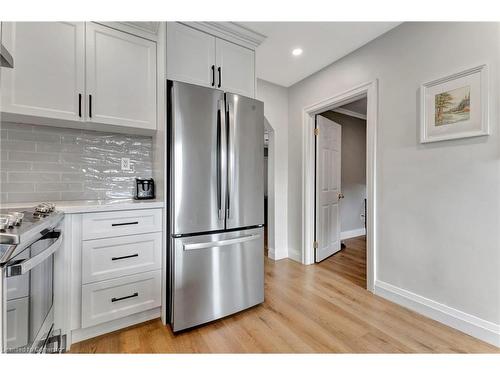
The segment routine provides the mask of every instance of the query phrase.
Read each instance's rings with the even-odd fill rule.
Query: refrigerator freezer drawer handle
[[[207,248],[226,246],[235,244],[248,242],[260,238],[260,234],[254,234],[236,238],[230,239],[210,242],[202,243],[184,244],[182,248],[186,251],[191,250],[195,250]]]

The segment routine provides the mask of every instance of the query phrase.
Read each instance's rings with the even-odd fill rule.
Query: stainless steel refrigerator
[[[202,324],[237,312],[263,302],[264,298],[264,197],[263,176],[264,126],[263,103],[257,100],[219,90],[179,82],[167,81],[169,166],[168,187],[169,231],[169,313],[172,328],[174,332]]]

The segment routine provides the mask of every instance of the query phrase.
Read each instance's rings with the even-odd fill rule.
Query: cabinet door
[[[220,75],[218,73],[218,86],[225,91],[253,98],[255,95],[255,58],[254,51],[227,41],[221,39],[217,39],[216,44],[216,57],[217,69],[221,68]]]
[[[14,58],[14,69],[2,69],[2,112],[66,120],[82,120],[79,115],[80,103],[79,94],[84,95],[84,22],[3,22],[3,42]]]
[[[156,129],[156,43],[136,36],[93,23],[86,23],[86,82],[87,106],[86,111],[87,121],[91,122],[146,129]]]
[[[204,33],[179,23],[169,22],[167,25],[167,79],[211,87],[215,86],[215,37]]]

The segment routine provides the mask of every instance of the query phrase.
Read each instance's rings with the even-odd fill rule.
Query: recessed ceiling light
[[[304,51],[300,48],[296,48],[294,49],[293,49],[292,53],[294,56],[298,56],[302,54],[303,52]]]

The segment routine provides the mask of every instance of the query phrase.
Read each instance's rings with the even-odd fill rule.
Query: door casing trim
[[[314,155],[315,151],[314,144],[314,130],[315,124],[314,117],[318,114],[353,101],[365,96],[367,97],[367,138],[366,151],[367,209],[367,289],[373,293],[376,277],[376,236],[377,232],[376,219],[377,215],[376,194],[376,154],[378,119],[378,79],[367,82],[303,108],[302,115],[303,119],[302,134],[302,203],[302,246],[303,250],[301,260],[304,265],[314,264],[314,208],[315,204],[314,197]]]

